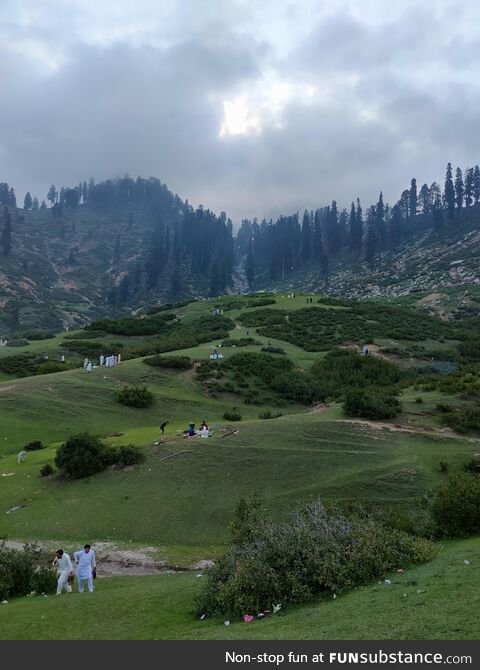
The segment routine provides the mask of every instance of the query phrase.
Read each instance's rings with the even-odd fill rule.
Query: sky
[[[69,186],[92,176],[98,181],[117,176],[155,176],[192,204],[225,211],[238,224],[243,217],[270,217],[322,206],[335,198],[342,207],[358,196],[365,206],[377,200],[381,189],[387,202],[395,202],[414,176],[420,184],[442,181],[447,161],[465,168],[480,162],[480,7],[475,0],[403,0],[394,3],[381,0],[101,0],[0,0],[0,180],[13,185],[21,202],[26,191],[43,199],[50,184]]]

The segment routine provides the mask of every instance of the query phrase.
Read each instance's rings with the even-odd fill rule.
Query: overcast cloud
[[[0,0],[0,181],[9,181],[22,199],[26,190],[44,199],[49,185],[72,185],[93,175],[98,180],[125,174],[158,177],[182,197],[231,215],[237,223],[243,216],[269,216],[323,205],[334,197],[343,206],[358,196],[368,205],[382,189],[387,200],[395,201],[414,175],[420,183],[442,180],[446,161],[465,167],[480,162],[479,108],[480,11],[475,0],[415,2],[312,0],[147,0]]]

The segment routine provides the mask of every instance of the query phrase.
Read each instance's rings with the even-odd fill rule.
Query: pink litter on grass
[[[244,614],[243,619],[245,623],[250,623],[253,619],[254,618],[253,615],[245,615]]]

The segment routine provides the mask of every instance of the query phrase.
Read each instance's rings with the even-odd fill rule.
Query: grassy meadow
[[[239,498],[258,490],[265,509],[273,519],[286,518],[297,502],[325,501],[405,508],[425,500],[435,485],[450,473],[463,471],[464,464],[480,451],[479,435],[445,430],[438,408],[439,402],[459,407],[471,401],[457,393],[424,388],[413,374],[399,389],[402,411],[397,417],[377,422],[345,417],[339,401],[307,406],[269,391],[253,376],[246,382],[259,393],[257,405],[248,401],[231,380],[233,390],[211,393],[193,368],[185,370],[152,367],[137,356],[112,369],[95,367],[90,375],[81,368],[20,378],[0,372],[0,536],[19,541],[38,541],[49,547],[60,543],[70,550],[84,542],[110,542],[117,547],[153,546],[170,567],[188,568],[194,560],[216,558],[229,543],[228,527]],[[251,625],[194,620],[194,600],[201,581],[192,572],[147,577],[127,576],[97,580],[98,592],[81,596],[16,599],[0,609],[0,638],[184,638],[261,639],[470,638],[475,632],[469,611],[478,604],[478,596],[468,588],[480,568],[479,538],[441,543],[436,560],[402,573],[391,587],[373,584],[352,590],[337,599],[292,609]],[[240,345],[219,348],[222,337],[167,353],[186,355],[198,363],[218,348],[227,361],[239,352],[260,352],[265,345],[280,348],[299,370],[308,372],[316,360],[324,359],[330,347],[312,352],[290,340],[298,340],[299,327],[284,339],[260,332],[265,326],[246,326],[242,320],[258,310],[280,309],[287,312],[286,323],[300,310],[320,308],[332,315],[349,313],[349,307],[299,296],[276,296],[273,304],[251,307],[250,298],[237,296],[194,302],[173,310],[180,324],[195,324],[218,306],[233,323],[229,339]],[[134,444],[144,449],[145,461],[129,468],[113,467],[80,481],[40,476],[40,466],[54,461],[56,448],[70,435],[83,431],[94,433],[113,445]],[[449,361],[458,341],[455,329],[425,322],[422,316],[418,329],[431,334],[423,339],[377,337],[371,351],[398,364],[406,374],[420,370],[431,358]],[[0,358],[28,352],[59,360],[67,332],[16,348],[0,347]],[[151,407],[139,409],[118,404],[114,394],[127,384],[147,386],[156,399]],[[116,342],[127,360],[129,348],[154,341],[152,337],[99,333],[93,340],[108,348]],[[180,434],[190,420],[198,426],[205,418],[214,432],[210,439],[186,439]],[[17,464],[17,453],[31,440],[42,440],[47,448],[29,453],[25,462]],[[222,415],[235,406],[243,420],[229,423]],[[342,345],[359,351],[362,343],[346,337]],[[268,411],[282,415],[265,421],[258,415]],[[169,420],[165,436],[160,437],[159,424]],[[255,344],[240,346],[245,337],[254,338]],[[459,588],[468,595],[453,597]],[[341,339],[341,324],[334,335]]]

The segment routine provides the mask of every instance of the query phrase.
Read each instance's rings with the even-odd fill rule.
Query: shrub
[[[132,386],[126,386],[115,394],[118,402],[129,407],[140,408],[145,408],[153,405],[155,398],[152,392],[149,391],[146,387]]]
[[[353,586],[367,582],[393,569],[430,560],[434,554],[433,544],[428,541],[385,526],[371,518],[348,517],[335,510],[329,513],[319,501],[299,509],[290,522],[272,523],[258,518],[258,510],[242,506],[243,519],[233,527],[236,532],[233,549],[219,560],[209,572],[198,601],[199,612],[210,614],[231,616],[258,612],[276,602],[284,604],[306,602],[323,592],[338,593]]]
[[[76,366],[65,362],[53,361],[44,361],[38,366],[36,374],[41,375],[62,372],[71,369]]]
[[[188,369],[192,367],[192,363],[191,359],[187,356],[166,356],[156,355],[149,358],[143,359],[143,362],[151,366],[156,367],[164,368],[181,369]]]
[[[23,448],[26,451],[32,451],[41,450],[45,448],[45,445],[39,440],[34,440],[25,445]]]
[[[87,477],[103,470],[108,463],[108,450],[105,444],[97,437],[86,432],[70,436],[58,449],[55,458],[55,465],[64,475],[75,479]]]
[[[18,338],[16,339],[9,339],[7,343],[8,348],[9,347],[22,347],[28,345],[29,345],[29,341],[27,339],[23,338]]]
[[[432,505],[432,516],[437,528],[437,532],[441,535],[453,537],[461,537],[480,531],[480,476],[468,474],[458,474],[451,477],[446,484],[442,484],[437,487]]]
[[[467,406],[460,407],[445,415],[444,422],[451,428],[460,432],[467,432],[471,430],[480,430],[480,405],[470,406],[472,405],[465,405]]]
[[[41,340],[52,339],[56,336],[52,333],[50,333],[43,331],[38,330],[36,331],[29,331],[24,333],[24,337],[28,340],[36,341]]]
[[[127,445],[121,445],[115,450],[117,453],[116,455],[118,463],[123,466],[128,466],[136,464],[143,461],[145,457],[144,453],[138,446],[131,444]]]
[[[53,475],[55,471],[53,467],[50,463],[46,463],[41,467],[40,471],[40,475],[43,477],[48,477]]]
[[[418,404],[423,404],[424,401],[422,397],[420,396],[419,396],[415,398],[415,403]]]
[[[375,420],[380,419],[389,419],[394,417],[400,412],[401,408],[399,401],[395,396],[382,393],[369,389],[364,391],[356,390],[351,390],[346,393],[344,404],[344,411],[347,416],[358,417]]]
[[[480,457],[479,455],[475,455],[469,462],[465,464],[465,470],[472,473],[479,474],[480,474]]]
[[[34,592],[37,594],[51,594],[56,592],[58,577],[55,570],[50,567],[39,567],[34,573],[31,580],[30,593]]]
[[[437,403],[436,405],[436,409],[442,413],[448,413],[452,411],[453,409],[454,408],[450,405],[445,403]]]
[[[262,347],[261,351],[273,354],[283,354],[286,352],[285,351],[282,347],[278,347],[270,345],[265,345],[267,346]]]
[[[272,412],[269,410],[266,411],[259,414],[259,419],[267,420],[270,419],[278,418],[282,416],[282,412]]]
[[[223,418],[228,421],[241,421],[242,417],[238,411],[237,412],[235,408],[234,409],[225,411],[223,415]]]
[[[50,593],[54,592],[56,585],[55,572],[52,570],[41,569],[38,578],[35,564],[39,551],[35,544],[25,545],[23,550],[7,549],[5,542],[0,542],[0,601],[11,597],[27,595],[33,591],[38,592],[38,585],[42,586],[42,592],[46,593]],[[46,574],[50,573],[51,577]]]
[[[445,473],[448,472],[448,463],[446,462],[440,461],[439,465],[440,467],[440,471],[441,473]]]

